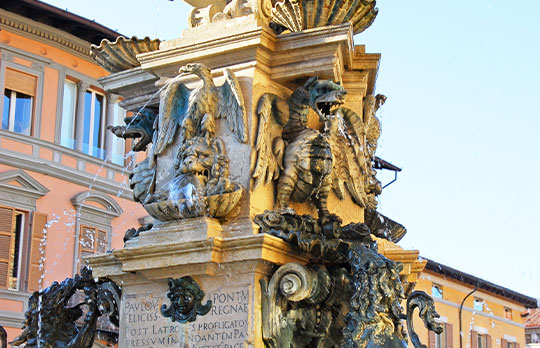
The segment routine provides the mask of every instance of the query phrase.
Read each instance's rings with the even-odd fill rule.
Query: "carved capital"
[[[13,55],[8,52],[4,50],[2,50],[2,55],[1,53],[2,59],[3,60],[9,62],[13,62]]]
[[[120,96],[116,94],[112,93],[107,93],[106,95],[106,99],[108,104],[113,104],[117,103],[118,100]]]
[[[79,92],[85,91],[89,88],[91,84],[89,82],[85,81],[78,81],[77,84],[77,88]]]

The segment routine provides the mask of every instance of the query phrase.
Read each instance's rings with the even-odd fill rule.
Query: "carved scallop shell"
[[[197,207],[191,208],[186,205],[186,199],[180,199],[178,200],[167,200],[145,204],[144,207],[149,214],[156,219],[162,221],[167,221],[191,218],[201,216],[201,211]],[[203,197],[204,204],[206,205],[207,213],[209,216],[217,218],[222,218],[228,215],[237,204],[241,198],[243,190],[241,186],[237,184],[235,186],[235,191],[218,195],[207,196]]]
[[[276,3],[272,9],[272,21],[283,26],[293,32],[324,26],[341,24],[347,22],[351,22],[353,26],[353,30],[355,34],[362,32],[370,26],[374,20],[378,12],[375,0],[281,0]]]
[[[135,36],[130,39],[120,36],[112,44],[108,39],[103,39],[99,46],[93,45],[91,47],[91,54],[98,64],[108,71],[114,73],[140,66],[140,62],[136,59],[136,55],[139,54],[154,51],[159,49],[160,39],[151,40],[148,36],[143,39],[139,39]]]

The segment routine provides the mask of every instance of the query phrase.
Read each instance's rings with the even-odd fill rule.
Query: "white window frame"
[[[20,213],[21,217],[20,231],[19,242],[19,251],[17,263],[17,280],[14,288],[7,288],[10,290],[14,290],[19,291],[20,287],[22,271],[22,261],[24,240],[26,237],[26,219],[29,214],[29,212],[17,209],[15,209],[15,213]],[[26,252],[29,253],[29,250]]]
[[[103,97],[100,123],[99,130],[99,144],[95,147],[102,150],[104,155],[106,150],[105,148],[105,133],[104,129],[106,113],[106,96],[103,94],[93,89],[88,89],[84,92],[91,92],[90,119],[90,127],[88,135],[89,140],[88,147],[88,155],[99,158],[101,157],[97,156],[93,156],[92,151],[94,147],[93,140],[94,128],[95,110],[95,106],[96,96],[99,95]],[[84,116],[83,119],[76,121],[84,122]],[[85,134],[83,130],[83,139]],[[86,103],[85,106],[86,109]]]
[[[8,114],[8,131],[14,132],[15,117],[16,105],[17,92],[16,91],[5,88],[4,91],[10,91],[10,104]],[[34,107],[34,96],[30,96],[30,125],[29,134],[21,133],[20,134],[31,136],[32,134],[32,129],[34,121],[33,109]]]
[[[76,136],[75,131],[76,133],[76,114],[77,106],[78,90],[77,83],[69,79],[65,78],[62,87],[61,113],[60,134],[60,138],[58,142],[63,146],[67,145],[62,144],[62,140],[67,136],[64,134],[63,123],[66,115],[64,115],[65,93],[65,84],[72,84],[75,89],[75,93],[73,97],[73,104],[71,112],[71,130],[69,130],[70,134],[67,135],[70,139],[74,140],[71,149],[75,149]]]
[[[111,162],[119,165],[124,166],[125,159],[126,155],[125,150],[125,139],[115,136],[117,135],[112,135],[111,149],[105,149],[111,151],[110,160]],[[126,116],[128,111],[121,107],[117,101],[113,106],[114,110],[114,116],[113,125],[122,125],[123,121]],[[122,159],[119,164],[115,162],[115,155],[121,156]],[[121,153],[115,153],[117,147],[120,147],[122,149]]]

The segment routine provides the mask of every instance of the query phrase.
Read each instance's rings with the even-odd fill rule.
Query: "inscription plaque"
[[[248,328],[250,288],[248,285],[238,285],[236,286],[227,286],[207,292],[204,301],[212,299],[212,307],[206,315],[200,316],[193,322],[182,324],[172,321],[161,314],[161,305],[170,303],[166,296],[157,297],[150,294],[126,294],[122,306],[122,320],[120,334],[120,348],[146,347],[151,348],[172,347],[195,348],[241,348],[248,337]]]

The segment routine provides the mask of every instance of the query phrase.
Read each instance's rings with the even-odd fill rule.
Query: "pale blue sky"
[[[376,93],[387,94],[388,100],[380,111],[383,126],[378,155],[402,168],[397,182],[388,187],[380,198],[380,211],[406,226],[409,232],[400,243],[401,247],[419,249],[423,256],[533,297],[540,297],[540,273],[538,269],[540,249],[540,229],[537,220],[540,215],[540,114],[538,110],[540,74],[540,1],[534,0],[509,2],[501,0],[382,1],[378,2],[379,14],[371,28],[355,37],[355,44],[366,44],[367,52],[382,54]],[[129,36],[169,39],[181,36],[190,7],[181,1],[155,0],[96,0],[92,1],[48,0],[51,4],[89,18]],[[381,176],[385,183],[391,177]]]

